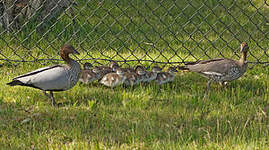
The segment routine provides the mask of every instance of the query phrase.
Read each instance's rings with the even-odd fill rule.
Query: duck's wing
[[[56,65],[54,66],[47,67],[41,68],[36,70],[14,78],[12,82],[11,82],[7,84],[12,86],[16,85],[27,86],[36,88],[47,91],[59,91],[66,90],[70,88],[71,88],[70,81],[70,76],[66,68],[62,65]]]
[[[207,74],[221,75],[227,73],[230,69],[234,67],[238,67],[238,65],[237,61],[230,59],[224,59],[220,58],[222,59],[215,59],[203,61],[200,61],[196,63],[188,64],[184,67],[191,71],[196,72]]]
[[[14,80],[24,77],[25,77],[37,74],[42,72],[48,70],[59,67],[63,67],[64,66],[57,64],[59,65],[56,65],[45,67],[35,70],[31,72],[29,72],[25,74],[18,76],[12,79]]]

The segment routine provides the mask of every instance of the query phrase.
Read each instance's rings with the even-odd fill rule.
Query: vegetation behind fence
[[[48,60],[60,60],[58,55],[59,47],[66,42],[73,44],[82,54],[77,60],[92,60],[101,63],[113,60],[120,61],[126,63],[133,62],[138,63],[142,62],[157,63],[180,63],[218,57],[224,57],[237,59],[239,56],[239,46],[242,41],[248,42],[250,49],[248,60],[253,63],[268,63],[268,53],[269,41],[268,37],[269,25],[268,21],[269,13],[269,3],[265,0],[209,0],[205,1],[175,0],[120,0],[116,1],[112,0],[79,0],[75,1],[67,0],[38,1],[34,0],[29,1],[21,0],[7,2],[8,0],[1,2],[0,17],[0,60],[5,61],[17,61],[22,62]]]

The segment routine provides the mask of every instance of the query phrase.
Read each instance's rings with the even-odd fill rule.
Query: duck
[[[155,81],[156,83],[161,85],[162,84],[163,84],[174,81],[175,77],[175,72],[177,72],[177,69],[174,67],[169,67],[167,72],[160,72],[158,73],[156,78]]]
[[[80,79],[79,79],[82,83],[87,84],[88,84],[95,81],[100,79],[101,75],[101,72],[99,68],[97,67],[92,68],[94,69],[89,69],[93,66],[89,63],[85,63],[84,65],[84,69],[82,71],[81,69]]]
[[[100,83],[106,86],[110,87],[114,88],[113,87],[123,84],[126,78],[126,76],[124,76],[124,73],[120,67],[119,66],[116,70],[116,73],[114,72],[106,74],[100,81]]]
[[[152,67],[152,71],[146,71],[145,74],[146,78],[145,76],[145,81],[143,81],[148,83],[156,79],[158,73],[160,73],[162,69],[158,66],[156,65]]]
[[[16,85],[30,87],[37,89],[42,90],[46,96],[47,96],[51,99],[51,103],[54,107],[57,104],[54,98],[53,92],[61,91],[65,91],[70,89],[74,87],[76,84],[78,82],[81,70],[80,64],[76,61],[69,57],[69,54],[75,54],[79,55],[79,53],[73,46],[69,44],[66,44],[61,47],[60,51],[60,55],[63,60],[64,60],[66,64],[60,64],[46,67],[38,69],[28,73],[13,78],[11,82],[7,83],[7,85],[12,86],[18,86]]]
[[[246,71],[247,67],[247,62],[246,57],[247,59],[247,53],[249,49],[248,45],[246,42],[242,42],[240,46],[240,48],[241,56],[239,60],[235,60],[227,58],[221,58],[206,60],[195,62],[186,63],[185,66],[179,66],[178,68],[181,70],[185,70],[198,73],[209,79],[207,85],[207,91],[211,90],[210,89],[210,85],[212,81],[217,82],[218,82],[222,85],[227,83],[228,81],[232,81],[237,79],[241,77]]]

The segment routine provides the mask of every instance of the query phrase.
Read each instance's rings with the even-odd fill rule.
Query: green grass
[[[64,105],[58,108],[51,106],[48,98],[43,95],[39,90],[23,87],[9,87],[5,85],[13,77],[42,66],[26,63],[22,63],[15,67],[6,63],[0,71],[1,77],[0,82],[0,147],[4,149],[27,149],[31,148],[40,149],[48,148],[53,149],[103,149],[107,148],[114,149],[224,149],[268,149],[269,132],[268,127],[269,121],[268,117],[269,113],[269,68],[258,66],[248,71],[241,79],[229,83],[227,87],[221,87],[217,84],[212,84],[212,90],[208,98],[203,98],[207,80],[195,73],[178,73],[174,83],[160,86],[152,84],[130,88],[118,87],[114,89],[104,87],[96,83],[91,85],[78,84],[71,90],[55,94],[56,100]]]
[[[56,101],[65,104],[58,108],[50,106],[49,99],[38,90],[25,87],[8,87],[5,83],[9,82],[13,77],[44,66],[60,62],[56,61],[40,61],[40,63],[16,63],[1,60],[6,58],[14,60],[59,59],[58,48],[64,43],[68,41],[76,47],[81,54],[77,59],[89,59],[93,58],[121,60],[125,59],[129,60],[138,59],[147,60],[154,59],[161,62],[181,62],[181,58],[187,61],[193,61],[197,59],[208,59],[208,57],[225,57],[238,59],[235,53],[239,54],[239,40],[248,42],[250,48],[250,52],[247,59],[255,63],[258,59],[262,62],[268,62],[266,51],[269,42],[264,33],[269,29],[261,14],[269,14],[268,9],[262,0],[251,1],[253,6],[243,0],[232,0],[220,1],[222,5],[214,0],[205,1],[206,5],[202,5],[200,1],[192,1],[193,7],[184,1],[162,1],[162,5],[166,7],[159,7],[159,1],[155,0],[145,3],[141,0],[131,1],[134,8],[130,7],[130,1],[122,0],[117,3],[132,19],[124,15],[118,18],[119,22],[115,22],[114,17],[122,13],[120,9],[116,7],[114,1],[91,0],[86,8],[84,0],[78,0],[77,23],[70,25],[71,19],[66,15],[62,15],[57,23],[52,21],[43,32],[33,31],[38,23],[32,21],[26,24],[21,31],[15,34],[1,33],[0,42],[0,62],[3,66],[0,71],[0,149],[123,149],[239,149],[269,149],[269,118],[269,68],[262,65],[256,65],[253,69],[249,69],[243,77],[230,83],[225,87],[221,87],[217,84],[212,84],[212,91],[208,97],[204,98],[207,80],[197,74],[179,72],[174,83],[160,86],[152,84],[128,88],[119,87],[112,89],[104,87],[96,83],[91,85],[77,84],[73,89],[55,94]],[[225,13],[225,8],[232,6],[229,11],[235,18]],[[185,15],[178,13],[188,4],[188,8],[184,9]],[[141,62],[146,66],[150,66],[151,62]],[[214,9],[215,15],[210,13],[209,8]],[[138,62],[128,62],[133,67]],[[260,13],[256,13],[254,6],[258,8]],[[208,56],[204,55],[204,50],[208,50]],[[242,8],[237,6],[243,6],[244,13],[240,13]],[[133,51],[134,56],[130,55],[129,49]],[[193,57],[187,50],[192,50]],[[101,63],[108,63],[105,61],[97,61]],[[140,13],[146,16],[141,18]],[[198,15],[197,9],[201,7]],[[156,8],[152,13],[151,8]],[[113,16],[109,15],[107,9]],[[246,15],[251,16],[250,20]],[[148,52],[146,56],[144,50]],[[228,26],[230,30],[226,30]],[[194,41],[198,41],[199,45]]]

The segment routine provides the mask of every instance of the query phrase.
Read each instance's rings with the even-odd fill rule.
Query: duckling
[[[116,70],[119,66],[116,62],[112,62],[109,66],[98,66],[99,69],[105,74],[113,72],[116,72]]]
[[[145,76],[146,74],[146,77],[145,82],[149,82],[148,83],[156,79],[158,73],[161,72],[162,69],[158,66],[156,64],[154,67],[153,65],[152,71],[146,71]]]
[[[139,65],[135,68],[136,73],[138,77],[138,83],[143,82],[144,82],[146,78],[145,74],[146,72],[143,66]]]
[[[112,62],[109,66],[110,67],[106,66],[98,66],[98,67],[100,71],[99,73],[100,75],[98,80],[102,79],[105,75],[109,73],[116,72],[116,69],[120,67],[119,66],[116,62]]]
[[[127,73],[129,72],[125,73],[126,80],[125,78],[124,84],[129,86],[133,86],[139,83],[139,76],[135,73]]]
[[[82,83],[87,84],[88,84],[94,81],[99,80],[101,76],[100,72],[101,72],[99,68],[98,67],[94,67],[94,68],[90,70],[88,67],[89,67],[89,65],[85,63],[84,65],[84,69],[81,72],[80,79],[79,79]]]
[[[172,82],[174,80],[175,76],[174,72],[178,72],[177,71],[175,67],[169,67],[168,72],[159,72],[157,75],[155,82],[159,84],[163,84],[168,82]]]
[[[106,74],[101,80],[100,83],[104,85],[109,87],[113,87],[117,86],[121,84],[125,81],[126,77],[125,78],[124,73],[121,68],[117,68],[116,71],[116,73],[113,72],[111,73]]]

